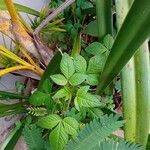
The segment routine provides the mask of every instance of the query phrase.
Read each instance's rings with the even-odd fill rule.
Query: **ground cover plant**
[[[0,148],[3,150],[13,150],[15,145],[20,137],[22,136],[29,150],[114,150],[139,150],[150,149],[149,145],[149,133],[150,121],[149,117],[150,109],[150,75],[148,39],[150,32],[150,4],[149,0],[113,0],[69,0],[65,1],[59,0],[53,0],[39,12],[33,9],[19,4],[15,4],[12,0],[0,0],[0,31],[3,35],[4,44],[0,46],[0,63],[1,65],[0,76],[4,76],[8,73],[25,77],[25,83],[16,82],[16,92],[0,91],[0,117],[21,114],[21,119],[16,124]],[[35,20],[29,17],[30,22],[29,26],[20,14],[21,11],[35,16]],[[4,35],[11,39],[10,46],[6,43]],[[120,130],[125,134],[121,136],[114,132]],[[12,104],[7,104],[4,102],[17,100]]]

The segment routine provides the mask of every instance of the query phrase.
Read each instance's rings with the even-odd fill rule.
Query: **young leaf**
[[[87,25],[87,26],[83,32],[86,34],[87,34],[94,37],[98,37],[98,25],[96,20],[92,21]]]
[[[87,68],[87,63],[85,59],[83,59],[85,58],[80,55],[75,55],[74,59],[74,63],[75,71],[78,73],[85,73]]]
[[[35,91],[30,97],[29,100],[30,104],[31,104],[35,106],[40,106],[44,104],[45,102],[50,100],[51,99],[50,95],[44,93],[39,91]]]
[[[106,57],[103,53],[103,55],[99,55],[95,56],[90,59],[87,71],[88,74],[95,74],[99,73],[103,70],[104,64],[106,60]]]
[[[56,99],[65,98],[65,96],[67,100],[70,96],[71,98],[71,91],[66,87],[65,87],[63,88],[58,91],[57,92],[53,97],[53,99]]]
[[[77,97],[75,99],[75,106],[77,110],[81,110],[79,109],[83,107],[89,107],[87,108],[92,107],[100,107],[101,106],[101,102],[100,101],[96,96],[89,93],[85,93],[85,91],[81,89],[77,92]]]
[[[86,83],[92,86],[98,85],[99,79],[99,74],[88,74],[86,79]]]
[[[64,128],[66,132],[67,134],[68,132],[68,134],[73,136],[77,134],[77,130],[79,129],[79,124],[76,119],[75,119],[71,117],[67,117],[63,119],[63,122]]]
[[[55,126],[59,124],[59,122],[63,121],[62,120],[58,115],[54,114],[50,115],[49,115],[45,117],[40,118],[37,123],[37,125],[41,127],[42,128],[47,129],[51,129],[55,127]]]
[[[94,42],[92,43],[87,47],[86,47],[85,51],[90,54],[95,55],[100,55],[107,51],[108,51],[108,49],[100,43],[98,42]]]
[[[57,150],[63,150],[68,141],[68,135],[65,130],[62,123],[59,123],[55,129],[51,132],[49,137],[50,143],[52,147],[52,149]]]
[[[85,81],[86,77],[86,75],[81,73],[76,73],[69,79],[69,83],[73,86],[76,86],[80,84]]]
[[[52,81],[58,85],[62,85],[63,86],[67,84],[67,80],[63,75],[59,74],[54,74],[56,75],[52,75],[49,77],[53,80]]]
[[[112,48],[114,41],[113,37],[112,36],[108,34],[108,35],[105,36],[103,42],[106,47],[106,48],[110,50]]]
[[[65,76],[68,80],[73,74],[74,74],[75,70],[72,58],[66,53],[64,53],[61,61],[60,66],[61,71]]]

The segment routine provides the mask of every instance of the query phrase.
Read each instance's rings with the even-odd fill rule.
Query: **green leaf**
[[[99,75],[97,74],[88,74],[86,80],[87,84],[91,85],[92,86],[98,85],[99,79]]]
[[[87,47],[86,47],[85,51],[90,54],[95,55],[100,55],[107,51],[108,51],[108,49],[100,43],[98,42],[94,42],[92,43]]]
[[[94,149],[97,150],[115,150],[113,149],[118,150],[143,150],[145,149],[141,146],[137,144],[128,142],[123,140],[119,141],[120,142],[111,140],[107,140],[105,141],[104,141],[98,144]]]
[[[85,59],[83,59],[85,58],[80,55],[75,55],[74,59],[74,63],[75,71],[78,73],[85,73],[87,68],[87,63]]]
[[[2,91],[0,91],[0,100],[4,100],[15,99],[29,99],[29,96],[25,96],[20,94],[13,93]]]
[[[50,143],[52,147],[52,149],[57,150],[63,150],[68,141],[68,135],[65,130],[62,123],[59,123],[55,129],[51,132],[49,137]]]
[[[106,47],[106,48],[110,50],[112,48],[114,41],[113,37],[112,36],[108,34],[108,35],[105,36],[103,42]]]
[[[77,131],[79,128],[79,124],[76,119],[75,119],[71,117],[67,117],[63,119],[63,122],[64,128],[67,134],[68,133],[70,135],[75,136],[73,135],[77,135]]]
[[[36,128],[38,127],[34,124],[26,124],[23,130],[23,137],[29,149],[30,150],[45,150],[44,147],[44,139],[42,137],[42,130],[40,128]]]
[[[146,147],[146,150],[149,150],[150,148],[150,134],[149,134]]]
[[[71,92],[69,88],[65,87],[63,88],[58,91],[57,92],[53,97],[53,99],[58,99],[67,97],[66,98],[66,99],[70,99],[68,98],[71,97]]]
[[[49,79],[51,74],[52,75],[55,74],[59,72],[59,67],[61,60],[62,56],[60,52],[56,53],[55,55],[50,62],[47,67],[46,70],[45,70],[43,75],[38,85],[38,86],[37,90],[43,92],[43,89],[44,85],[43,85],[46,79],[50,80]]]
[[[15,7],[17,10],[18,11],[24,12],[35,16],[39,16],[41,14],[39,12],[31,8],[24,6],[20,4],[14,3]],[[1,0],[0,3],[0,9],[5,10],[7,10],[7,8],[4,1],[6,0]]]
[[[50,79],[45,79],[43,82],[42,86],[41,84],[41,90],[40,91],[44,93],[49,94],[51,92],[52,88],[52,81],[51,83]]]
[[[88,9],[93,7],[93,4],[92,3],[88,1],[84,1],[82,5],[81,6],[81,7],[83,10]]]
[[[58,85],[62,85],[62,86],[66,85],[68,81],[67,80],[63,75],[59,74],[54,74],[56,75],[51,75],[50,77],[54,83],[56,83]]]
[[[121,28],[118,33],[114,43],[107,60],[103,71],[100,77],[100,81],[97,90],[98,93],[101,93],[110,83],[119,73],[125,65],[131,58],[135,53],[143,42],[149,37],[150,33],[150,1],[148,0],[141,1],[139,0],[135,0],[133,4]],[[140,32],[140,37],[139,35]],[[128,33],[128,37],[127,35]]]
[[[64,74],[67,79],[68,79],[74,74],[75,70],[73,60],[67,53],[64,53],[61,61],[60,68],[62,73]]]
[[[90,35],[91,36],[98,37],[98,25],[96,20],[92,21],[87,25],[87,26],[83,32],[86,34]]]
[[[50,95],[44,93],[39,91],[35,91],[30,97],[29,100],[30,104],[31,104],[35,106],[40,106],[44,104],[45,102],[50,100],[51,99]]]
[[[95,56],[90,59],[89,62],[88,68],[87,71],[88,74],[96,74],[102,72],[104,66],[105,60],[106,62],[106,58],[105,54],[101,55],[102,56],[99,55]]]
[[[41,128],[48,129],[52,129],[53,128],[61,122],[62,120],[59,116],[55,114],[50,114],[52,115],[49,115],[45,117],[40,118],[37,123],[37,125],[41,127]]]
[[[81,88],[78,93],[77,91],[77,97],[75,99],[75,106],[77,110],[80,110],[80,108],[85,107],[89,108],[90,107],[100,107],[101,106],[101,102],[100,101],[97,97],[98,96],[93,95],[89,93],[85,93],[84,89],[82,92]]]
[[[77,93],[79,95],[85,95],[88,91],[90,87],[88,86],[84,86],[80,87]]]
[[[73,138],[68,144],[67,146],[67,150],[93,150],[96,145],[100,142],[102,141],[110,135],[115,131],[122,126],[123,126],[124,121],[118,121],[119,117],[118,115],[115,116],[111,115],[109,116],[104,116],[103,118],[95,120],[86,125],[79,133],[77,137]]]
[[[15,146],[22,133],[23,126],[20,122],[18,123],[17,121],[16,126],[13,130],[12,128],[12,132],[11,130],[8,136],[2,144],[1,146],[1,150],[10,150],[14,149]]]
[[[72,86],[76,86],[80,84],[85,81],[86,77],[86,75],[84,74],[79,73],[75,73],[69,80],[69,82]]]

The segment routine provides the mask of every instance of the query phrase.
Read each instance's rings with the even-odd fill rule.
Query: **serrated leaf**
[[[85,51],[90,54],[95,55],[100,55],[107,51],[108,51],[108,49],[100,43],[98,42],[94,42],[92,43],[87,47],[86,47]]]
[[[88,74],[86,79],[86,83],[93,86],[98,85],[99,79],[99,74]]]
[[[79,124],[76,119],[75,119],[71,117],[67,117],[63,119],[63,122],[64,128],[66,132],[67,134],[68,132],[68,134],[73,136],[77,134],[77,130],[79,129]]]
[[[87,68],[87,63],[85,59],[83,59],[85,58],[80,55],[75,55],[74,59],[74,63],[75,71],[78,73],[85,73]]]
[[[84,86],[80,87],[80,88],[77,93],[77,95],[85,95],[88,91],[90,87],[88,86]]]
[[[64,74],[67,79],[68,79],[74,74],[75,70],[73,61],[71,57],[66,53],[64,53],[60,64],[60,68],[62,73]]]
[[[113,45],[114,41],[114,40],[112,36],[108,34],[108,35],[105,36],[103,42],[107,49],[111,49]]]
[[[106,58],[105,54],[101,55],[100,55],[92,57],[89,61],[89,63],[87,71],[88,74],[95,74],[100,73],[103,69],[106,59]]]
[[[100,101],[96,96],[89,93],[85,93],[84,90],[82,93],[81,88],[80,90],[77,94],[77,97],[75,99],[75,106],[77,110],[80,110],[80,108],[85,107],[89,108],[90,107],[97,107],[101,106],[101,102]]]
[[[55,114],[50,114],[52,115],[49,115],[45,117],[40,118],[37,123],[37,125],[41,127],[41,128],[48,129],[52,129],[53,128],[61,122],[62,120],[59,116]]]
[[[86,75],[84,74],[79,73],[75,73],[69,80],[69,82],[72,86],[76,86],[80,84],[85,81],[86,77]]]
[[[66,97],[67,100],[70,96],[71,98],[71,91],[67,88],[63,87],[65,88],[63,88],[58,91],[57,92],[53,97],[53,99],[58,99]]]
[[[45,102],[50,100],[51,98],[49,94],[45,94],[45,93],[39,91],[35,91],[30,97],[29,100],[30,104],[31,104],[35,106],[40,106],[44,104]]]
[[[63,150],[68,141],[68,135],[64,129],[63,125],[61,124],[63,123],[59,123],[55,129],[51,132],[49,137],[50,143],[52,147],[52,149],[57,150]]]
[[[67,80],[63,75],[59,74],[54,74],[56,75],[52,75],[49,77],[53,80],[52,81],[58,85],[62,85],[63,86],[67,84]]]
[[[92,21],[87,25],[87,26],[84,31],[84,33],[90,35],[91,36],[98,37],[98,25],[96,20]]]

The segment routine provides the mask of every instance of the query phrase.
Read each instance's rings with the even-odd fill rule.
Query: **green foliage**
[[[10,92],[0,91],[0,100],[5,100],[3,99],[8,100],[12,99],[10,100],[15,99],[28,99],[29,97],[30,96],[25,96],[21,94],[12,93]]]
[[[85,92],[85,88],[88,88],[86,87],[82,87],[78,90],[77,95],[75,99],[75,106],[77,110],[80,110],[80,108],[85,107],[100,107],[101,106],[100,99],[97,98],[97,96],[91,94],[86,91]]]
[[[87,26],[83,32],[86,34],[87,34],[94,37],[98,37],[98,25],[96,20],[92,21],[87,25]]]
[[[37,125],[34,124],[26,124],[23,130],[23,137],[25,141],[28,146],[29,150],[45,150],[44,145],[45,144],[43,139],[42,138],[42,130],[35,126]]]
[[[134,2],[122,26],[118,33],[114,43],[111,50],[110,55],[109,55],[107,60],[102,74],[100,78],[100,83],[97,90],[100,94],[110,83],[118,74],[125,65],[131,58],[135,53],[136,51],[144,41],[148,38],[150,33],[150,29],[149,22],[147,22],[147,21],[150,16],[150,10],[148,6],[150,6],[150,1],[148,0],[141,1],[137,0],[139,1],[134,1]],[[145,12],[144,17],[141,15],[143,11]],[[130,36],[126,36],[127,33],[130,33]],[[138,36],[140,31],[140,36]],[[136,23],[136,28],[135,26]]]
[[[150,148],[150,134],[149,134],[146,147],[146,150],[149,150]]]
[[[107,140],[103,142],[102,142],[99,144],[98,144],[94,150],[114,150],[112,149],[119,150],[144,150],[144,148],[139,145],[132,143],[124,141],[123,140],[118,142],[117,141]]]
[[[40,106],[45,104],[46,102],[51,100],[51,99],[50,95],[39,91],[35,91],[30,97],[29,100],[30,104],[31,104],[35,106]]]
[[[73,65],[73,60],[66,52],[65,55],[64,53],[61,61],[60,66],[61,71],[68,80],[75,72],[74,63]]]
[[[58,115],[54,114],[53,115],[49,115],[45,117],[40,118],[37,123],[37,125],[41,127],[46,129],[50,129],[52,130],[49,136],[50,143],[52,148],[55,150],[62,150],[64,148],[68,141],[69,137],[69,135],[73,136],[77,134],[77,129],[78,131],[79,126],[78,122],[73,118],[71,117],[67,117],[63,119],[61,119]]]
[[[20,123],[22,122],[16,122],[16,124],[15,128],[11,130],[9,134],[6,138],[4,142],[3,142],[1,146],[1,150],[10,150],[14,149],[14,148],[16,144],[16,143],[20,137],[22,133],[23,126],[24,125]]]
[[[67,80],[63,75],[59,74],[54,74],[56,75],[51,75],[51,79],[54,80],[52,81],[58,85],[62,85],[63,86],[67,84]]]
[[[98,143],[104,140],[107,136],[111,135],[112,132],[116,130],[120,127],[123,126],[124,121],[118,121],[118,118],[120,117],[111,115],[109,116],[104,116],[103,118],[96,120],[93,121],[88,124],[79,132],[78,136],[74,138],[68,143],[67,148],[69,150],[81,150],[85,149],[90,150],[94,148]]]

